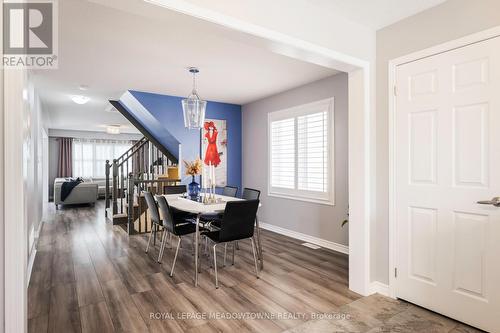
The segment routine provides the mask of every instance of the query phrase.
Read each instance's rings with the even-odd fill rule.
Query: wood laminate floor
[[[236,253],[236,264],[222,267],[222,252],[218,255],[220,288],[215,290],[213,272],[206,258],[202,259],[202,271],[197,289],[193,284],[193,262],[191,238],[186,237],[177,262],[174,278],[169,277],[173,253],[173,249],[166,249],[162,265],[156,262],[160,242],[148,254],[144,253],[147,240],[146,235],[128,236],[121,227],[112,225],[105,220],[103,202],[99,201],[95,207],[70,207],[55,211],[52,207],[42,228],[28,291],[28,308],[29,332],[240,332],[476,332],[476,330],[415,306],[378,295],[363,298],[348,289],[348,259],[345,255],[323,249],[315,250],[304,247],[299,241],[267,231],[262,232],[265,266],[258,280],[255,276],[250,241],[242,241]]]

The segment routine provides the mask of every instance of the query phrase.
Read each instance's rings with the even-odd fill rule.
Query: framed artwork
[[[205,166],[213,165],[215,168],[215,177],[216,187],[223,187],[227,185],[227,129],[226,120],[212,119],[205,119],[204,127],[203,127],[201,135],[201,152],[202,160]]]

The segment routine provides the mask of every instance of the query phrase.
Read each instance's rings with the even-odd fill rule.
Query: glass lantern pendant
[[[203,127],[205,118],[205,113],[207,102],[200,99],[196,91],[196,86],[195,75],[200,71],[195,67],[188,67],[189,72],[193,74],[193,89],[191,93],[187,98],[182,100],[182,104],[184,119],[184,123],[186,128],[191,129],[200,129]]]

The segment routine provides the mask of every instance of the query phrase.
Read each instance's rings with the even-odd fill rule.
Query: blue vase
[[[200,190],[200,186],[199,184],[195,182],[195,178],[196,177],[192,176],[192,181],[189,185],[188,183],[188,195],[189,195],[191,199],[197,199],[199,195]]]

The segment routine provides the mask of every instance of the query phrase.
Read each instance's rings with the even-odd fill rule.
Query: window
[[[269,195],[329,204],[334,205],[334,183],[333,174],[334,165],[333,161],[334,153],[333,145],[334,131],[334,98],[275,112],[269,114]]]
[[[73,141],[73,175],[76,177],[90,177],[101,178],[105,177],[105,161],[108,160],[112,161],[113,159],[117,158],[127,151],[131,147],[133,143],[129,141],[101,140],[75,139]]]

